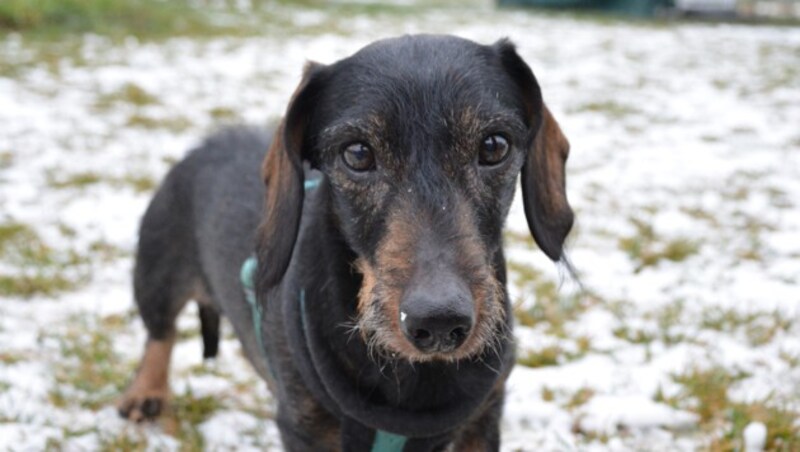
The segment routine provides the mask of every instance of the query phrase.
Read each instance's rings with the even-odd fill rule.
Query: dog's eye
[[[498,134],[494,134],[486,137],[483,141],[480,147],[479,158],[479,164],[484,165],[495,165],[503,161],[508,154],[510,147],[506,138]]]
[[[344,149],[342,156],[344,163],[352,170],[360,172],[367,171],[373,169],[375,165],[374,153],[370,147],[362,143],[352,143]]]

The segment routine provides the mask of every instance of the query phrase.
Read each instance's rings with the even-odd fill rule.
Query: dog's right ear
[[[273,140],[262,165],[262,177],[266,187],[264,218],[258,232],[257,254],[258,260],[258,277],[259,287],[263,291],[276,285],[282,278],[290,262],[299,228],[304,196],[304,181],[303,160],[308,158],[306,132],[314,106],[320,94],[322,86],[321,75],[324,66],[310,61],[304,71],[303,79],[293,95],[283,120],[275,132]]]

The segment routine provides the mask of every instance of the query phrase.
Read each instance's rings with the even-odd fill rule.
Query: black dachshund
[[[565,167],[569,145],[544,103],[534,74],[506,39],[488,47],[455,37],[423,35],[379,41],[332,65],[309,64],[279,128],[272,134],[246,128],[230,129],[209,138],[169,173],[142,220],[134,281],[135,298],[149,335],[140,368],[119,406],[120,414],[136,421],[157,417],[168,395],[168,371],[177,315],[189,299],[198,301],[206,356],[216,355],[220,314],[229,318],[249,358],[277,399],[277,422],[287,451],[497,451],[505,381],[515,361],[501,232],[520,176],[526,216],[535,241],[552,260],[559,261],[574,218],[565,193]]]

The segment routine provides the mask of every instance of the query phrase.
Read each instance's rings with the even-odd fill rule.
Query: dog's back
[[[145,273],[166,270],[174,274],[174,268],[159,268],[152,260],[168,261],[191,272],[199,272],[202,267],[210,280],[203,280],[207,290],[223,291],[216,296],[231,296],[230,290],[237,289],[237,271],[231,265],[240,264],[252,251],[255,230],[259,220],[264,188],[259,175],[259,168],[268,147],[270,136],[264,131],[253,128],[238,127],[223,130],[209,137],[171,170],[156,194],[142,220],[135,277],[136,297],[161,288],[141,286],[146,279],[152,286],[153,276]],[[174,292],[197,289],[180,287],[169,289]]]

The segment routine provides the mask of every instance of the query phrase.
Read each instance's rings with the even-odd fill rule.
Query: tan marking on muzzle
[[[359,291],[357,308],[360,316],[368,309],[373,300],[373,293],[377,281],[375,273],[369,263],[363,258],[356,259],[355,266],[356,270],[363,275],[361,287]]]
[[[374,267],[364,259],[357,260],[357,268],[364,276],[358,302],[360,331],[371,347],[386,352],[399,354],[411,361],[456,360],[476,355],[493,342],[504,317],[501,288],[494,274],[489,257],[478,233],[472,213],[464,201],[457,202],[449,214],[457,216],[453,223],[455,232],[446,236],[454,237],[449,245],[455,248],[455,265],[459,276],[468,283],[473,300],[475,323],[465,343],[453,352],[427,354],[421,352],[408,341],[402,331],[399,311],[403,295],[416,270],[419,241],[425,232],[424,225],[434,223],[430,220],[411,213],[418,211],[407,201],[400,204],[388,219],[386,236],[381,242],[376,253]]]

